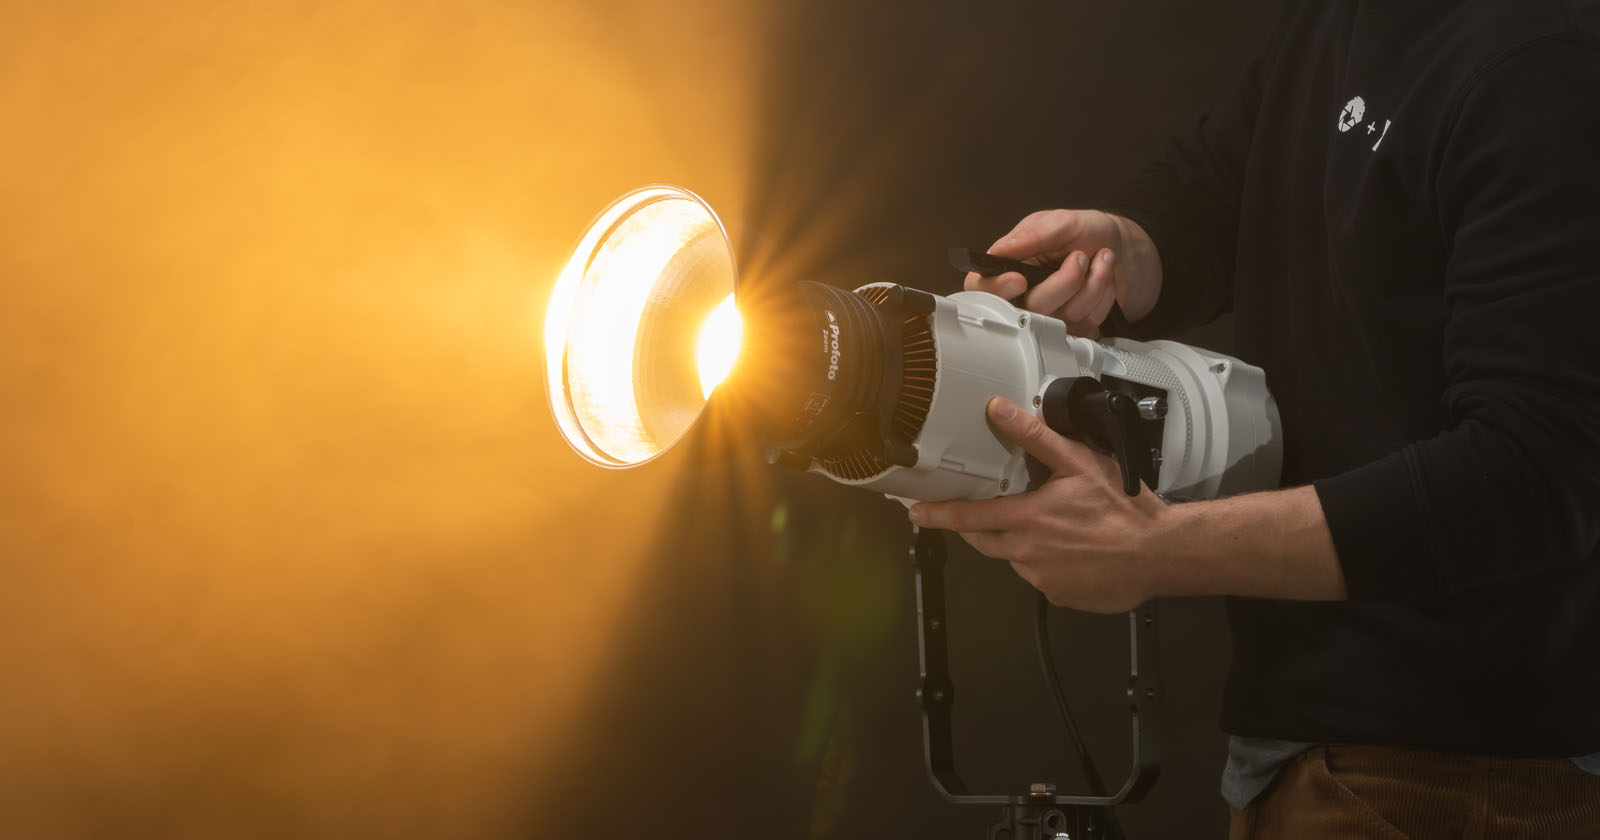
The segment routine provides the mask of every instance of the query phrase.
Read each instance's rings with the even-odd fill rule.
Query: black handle
[[[1157,478],[1152,452],[1142,442],[1139,426],[1141,419],[1136,402],[1128,395],[1107,389],[1091,377],[1056,378],[1046,389],[1043,401],[1043,418],[1048,426],[1064,436],[1087,440],[1108,451],[1119,463],[1124,491],[1129,496],[1139,495],[1141,479],[1154,488]]]
[[[959,248],[949,248],[948,255],[950,262],[958,271],[971,272],[988,277],[996,276],[1009,272],[1016,272],[1022,275],[1030,289],[1047,278],[1057,270],[1058,266],[1046,265],[1036,265],[990,254],[975,249]]]

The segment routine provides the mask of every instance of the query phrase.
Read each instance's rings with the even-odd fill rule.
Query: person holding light
[[[1148,490],[1126,497],[1113,462],[1000,398],[988,405],[990,423],[1054,472],[1037,490],[992,500],[917,503],[908,514],[919,526],[957,531],[981,553],[1004,560],[1055,604],[1100,612],[1124,611],[1154,597],[1226,595],[1234,650],[1221,725],[1233,736],[1223,782],[1234,838],[1459,837],[1600,837],[1600,331],[1590,322],[1600,303],[1600,14],[1593,3],[1337,0],[1292,4],[1237,89],[1101,209],[1034,212],[992,246],[991,254],[1061,267],[1025,295],[1021,275],[968,276],[966,283],[1063,320],[1074,334],[1096,336],[1116,305],[1129,338],[1159,338],[1233,312],[1239,357],[1265,368],[1286,429],[1282,490],[1170,506]]]

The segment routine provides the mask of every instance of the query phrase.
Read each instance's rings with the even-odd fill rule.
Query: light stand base
[[[986,840],[1120,840],[1107,806],[1059,805],[1053,802],[1053,790],[1047,790],[1036,796],[1014,796],[1012,803],[1003,807],[1001,819],[989,828]]]

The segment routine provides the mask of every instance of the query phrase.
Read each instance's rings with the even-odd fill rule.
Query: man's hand
[[[1161,265],[1153,243],[1143,229],[1128,219],[1093,210],[1046,210],[1028,215],[988,250],[994,255],[1040,264],[1060,264],[1060,268],[1028,293],[1021,304],[1030,311],[1051,315],[1067,323],[1070,333],[1095,338],[1113,303],[1120,302],[1125,317],[1137,322],[1153,308],[1160,291]],[[993,277],[967,274],[965,289],[988,291],[1009,300],[1021,294],[1027,284],[1019,273],[1009,272]]]
[[[1124,494],[1116,462],[1050,430],[1043,421],[997,397],[987,406],[988,419],[1000,433],[1052,469],[1052,477],[1037,490],[990,500],[918,503],[909,510],[910,521],[922,527],[956,531],[982,554],[1009,561],[1016,572],[1056,604],[1104,614],[1125,611],[1155,597],[1218,594],[1297,600],[1343,600],[1346,596],[1345,581],[1317,494],[1312,486],[1167,506],[1146,486],[1134,498]]]
[[[1168,508],[1147,486],[1134,498],[1123,493],[1119,468],[1114,461],[1049,429],[1043,421],[998,397],[988,403],[989,420],[998,431],[1047,466],[1053,475],[1042,487],[1026,493],[989,500],[921,503],[910,508],[910,519],[919,526],[956,531],[980,553],[1010,562],[1014,570],[1055,604],[1095,612],[1113,613],[1129,610],[1156,594],[1152,574],[1157,564],[1145,548]]]

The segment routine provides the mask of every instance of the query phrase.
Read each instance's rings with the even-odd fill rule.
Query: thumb
[[[1039,256],[1041,251],[1038,235],[1020,224],[1019,227],[995,242],[988,250],[991,255],[1012,259],[1023,260]]]
[[[1094,464],[1094,454],[1084,445],[1068,439],[1048,427],[1042,419],[1022,410],[1005,398],[995,397],[987,404],[987,415],[992,426],[1006,439],[1016,444],[1057,474],[1079,474],[1088,471]]]
[[[1025,217],[990,249],[990,253],[1008,258],[1026,260],[1037,259],[1044,262],[1055,262],[1066,256],[1083,233],[1084,214],[1080,211],[1060,209],[1038,211]]]

